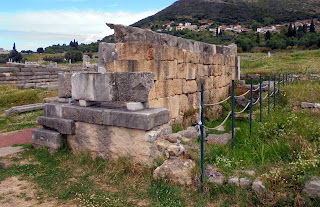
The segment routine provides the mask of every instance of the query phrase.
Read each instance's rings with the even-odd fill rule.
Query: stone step
[[[75,130],[75,122],[72,120],[63,119],[47,117],[40,116],[42,117],[38,117],[38,122],[39,124],[44,126],[55,130],[61,133],[62,134],[74,134]]]
[[[32,142],[35,147],[48,147],[55,150],[63,146],[63,142],[64,143],[66,139],[65,136],[56,131],[42,128],[38,128],[40,129],[36,129],[32,130]]]
[[[41,103],[36,103],[38,104],[34,104],[19,106],[11,107],[11,108],[5,111],[6,116],[12,115],[13,114],[17,114],[25,112],[28,112],[40,109],[43,109],[45,104]]]

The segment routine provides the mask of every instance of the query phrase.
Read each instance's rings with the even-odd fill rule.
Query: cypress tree
[[[296,37],[297,35],[297,31],[296,26],[294,26],[293,31],[293,37]]]
[[[270,39],[271,39],[271,34],[268,30],[265,35],[265,39],[266,41]]]
[[[290,22],[288,29],[287,37],[288,35],[288,37],[292,37],[293,35],[292,25]]]
[[[310,26],[310,32],[315,33],[315,25],[313,21],[313,18]]]
[[[303,29],[302,29],[304,33],[307,33],[307,25],[305,23],[303,26]]]
[[[260,37],[259,32],[257,32],[257,36],[256,40],[257,44],[260,44]]]

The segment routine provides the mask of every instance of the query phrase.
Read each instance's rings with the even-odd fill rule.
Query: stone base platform
[[[94,157],[101,157],[107,159],[117,159],[120,157],[130,157],[134,162],[146,165],[151,165],[155,159],[163,153],[157,149],[155,142],[159,138],[172,132],[171,126],[166,124],[169,122],[169,111],[164,108],[151,108],[134,111],[130,111],[123,105],[107,103],[102,103],[98,106],[82,107],[77,103],[47,103],[44,108],[44,116],[38,119],[39,124],[43,125],[44,129],[35,129],[33,132],[33,142],[36,147],[43,146],[53,149],[57,149],[61,146],[63,142],[67,142],[74,153],[85,152],[89,152]]]

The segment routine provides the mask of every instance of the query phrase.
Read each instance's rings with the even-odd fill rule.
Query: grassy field
[[[13,87],[4,85],[0,85],[0,114],[4,114],[4,111],[14,106],[27,105],[25,104],[44,103],[44,98],[57,96],[58,94],[57,90],[53,90],[35,89],[20,89]],[[37,126],[37,117],[43,114],[43,110],[41,110],[25,113],[9,116],[0,116],[0,133],[29,128]]]
[[[320,74],[320,50],[300,51],[296,51],[294,50],[290,51],[286,50],[278,53],[273,54],[270,58],[263,58],[268,54],[262,53],[244,53],[238,55],[245,55],[241,59],[241,73],[260,74],[284,74],[288,73],[301,74]]]

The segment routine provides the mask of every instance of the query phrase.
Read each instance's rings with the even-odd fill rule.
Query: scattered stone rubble
[[[38,104],[32,104],[19,106],[11,107],[10,109],[6,110],[5,111],[5,115],[8,116],[21,113],[33,111],[37,110],[42,109],[44,108],[45,104],[41,103],[36,103]]]
[[[316,103],[302,102],[301,104],[301,108],[305,109],[306,108],[320,108],[320,103]]]

